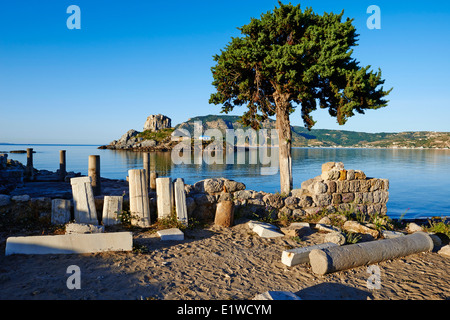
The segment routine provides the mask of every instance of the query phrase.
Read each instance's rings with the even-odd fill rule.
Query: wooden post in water
[[[100,171],[100,156],[98,155],[91,155],[89,156],[88,169],[88,176],[91,177],[91,183],[94,195],[95,196],[97,196],[101,194],[101,190]]]
[[[26,169],[25,173],[27,178],[30,180],[32,180],[34,175],[33,170],[33,148],[27,148],[27,162]]]
[[[60,180],[63,181],[64,181],[67,173],[66,168],[66,150],[60,150],[60,170],[59,168]]]
[[[151,225],[150,214],[150,210],[148,193],[147,182],[145,176],[145,170],[138,169],[128,170],[129,182],[129,198],[130,204],[131,224],[141,227],[148,227]]]
[[[144,153],[143,156],[143,168],[145,171],[145,173],[147,184],[148,189],[150,186],[150,154],[148,153]]]

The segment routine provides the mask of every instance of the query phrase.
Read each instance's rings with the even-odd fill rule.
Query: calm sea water
[[[339,161],[344,163],[346,169],[361,169],[370,177],[390,179],[390,198],[388,204],[388,215],[393,218],[398,217],[406,212],[405,217],[412,218],[438,216],[450,216],[450,150],[371,149],[294,148],[292,153],[294,188],[299,188],[302,182],[321,174],[321,164],[331,161]],[[59,168],[59,150],[66,150],[67,170],[81,173],[87,176],[89,155],[101,155],[101,176],[113,179],[126,179],[128,169],[142,169],[142,153],[126,151],[100,150],[96,146],[76,145],[0,145],[0,151],[22,150],[34,148],[34,168],[54,171]],[[223,177],[245,183],[247,189],[268,192],[280,191],[278,174],[265,176],[260,174],[260,166],[248,164],[248,158],[245,164],[219,164],[209,165],[204,162],[200,165],[194,164],[174,165],[171,159],[171,152],[165,153],[151,153],[151,169],[156,169],[160,176],[169,176],[173,178],[183,178],[186,183],[191,184],[206,178]],[[26,163],[26,154],[8,154],[9,158]]]

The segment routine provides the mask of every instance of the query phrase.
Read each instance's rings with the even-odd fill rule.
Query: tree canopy
[[[289,115],[297,109],[301,109],[301,116],[306,128],[310,129],[316,124],[311,113],[319,107],[325,109],[342,125],[356,113],[364,114],[365,110],[386,107],[388,101],[384,99],[392,89],[385,91],[383,87],[384,81],[381,76],[381,69],[376,72],[370,70],[371,66],[361,67],[358,61],[352,57],[353,49],[357,44],[358,36],[350,18],[343,21],[344,10],[340,14],[328,13],[317,15],[311,8],[301,9],[299,5],[295,6],[291,4],[285,5],[280,2],[274,10],[261,15],[260,19],[252,18],[250,23],[239,28],[243,36],[234,38],[214,59],[216,65],[212,67],[213,83],[217,91],[211,95],[209,102],[215,104],[222,104],[222,112],[227,113],[231,111],[237,106],[246,106],[247,110],[242,117],[242,123],[257,129],[261,121],[282,111]]]

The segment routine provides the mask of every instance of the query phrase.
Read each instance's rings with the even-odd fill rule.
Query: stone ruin
[[[389,197],[389,180],[385,179],[368,178],[361,170],[346,170],[343,163],[330,162],[322,165],[322,174],[316,177],[303,182],[300,189],[293,189],[290,195],[274,194],[260,191],[246,190],[245,184],[223,178],[205,179],[194,184],[185,186],[188,215],[201,220],[213,220],[217,204],[221,201],[230,199],[234,200],[235,212],[244,217],[252,218],[270,215],[274,218],[280,217],[297,218],[315,214],[325,210],[331,213],[336,212],[350,212],[366,214],[372,214],[376,213],[384,215],[387,213],[387,204]]]
[[[159,114],[157,115],[150,115],[145,122],[143,130],[145,131],[150,130],[148,131],[155,132],[164,129],[171,128],[171,120],[169,117]]]

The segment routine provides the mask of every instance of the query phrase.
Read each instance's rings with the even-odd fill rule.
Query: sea
[[[294,188],[300,188],[302,182],[321,174],[321,165],[326,162],[343,162],[346,169],[362,170],[369,177],[389,179],[390,185],[388,207],[388,216],[392,218],[409,218],[450,217],[450,150],[432,149],[377,149],[355,148],[292,148],[292,165]],[[267,167],[251,160],[251,151],[245,151],[245,157],[237,161],[237,152],[234,161],[219,161],[212,163],[205,158],[191,157],[185,159],[185,163],[175,164],[171,152],[154,152],[150,154],[151,170],[157,170],[159,177],[183,178],[186,184],[191,184],[207,178],[223,177],[244,183],[247,189],[274,193],[280,191],[280,179],[278,171],[262,174],[261,167]],[[0,144],[0,153],[8,152],[8,157],[26,164],[26,154],[9,152],[15,150],[25,150],[33,147],[33,164],[36,169],[55,171],[59,168],[59,150],[66,150],[67,171],[79,172],[87,176],[89,155],[99,155],[101,164],[100,175],[105,178],[116,179],[126,179],[128,170],[143,168],[143,154],[139,152],[118,150],[98,149],[98,145]]]

